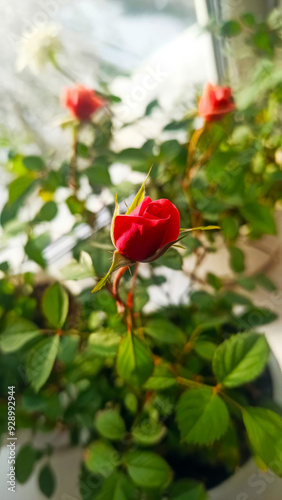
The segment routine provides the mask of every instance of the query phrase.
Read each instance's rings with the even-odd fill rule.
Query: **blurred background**
[[[10,265],[12,273],[38,272],[40,266],[54,278],[61,279],[60,269],[79,256],[81,240],[86,242],[98,230],[109,224],[113,210],[115,192],[122,199],[131,199],[137,187],[143,181],[152,157],[157,165],[160,182],[152,187],[161,198],[163,181],[166,197],[174,193],[174,165],[179,179],[185,169],[187,133],[201,125],[200,117],[195,117],[199,98],[206,82],[232,86],[238,110],[233,122],[231,156],[242,158],[246,149],[252,156],[247,168],[255,175],[262,193],[265,173],[258,157],[260,153],[265,161],[266,174],[276,174],[274,191],[261,200],[273,213],[278,207],[281,213],[281,178],[282,156],[281,122],[282,80],[281,53],[282,1],[274,0],[27,0],[0,0],[1,13],[0,50],[1,77],[0,82],[0,205],[1,218],[0,241],[0,272],[4,274]],[[78,82],[96,90],[113,104],[110,111],[111,135],[105,148],[110,158],[106,166],[109,174],[98,189],[86,171],[91,163],[92,135],[86,130],[82,131],[80,140],[87,153],[79,152],[78,162],[82,172],[75,198],[66,180],[66,164],[69,160],[72,138],[66,122],[66,112],[61,105],[61,93],[64,88]],[[258,306],[269,308],[279,315],[267,328],[267,338],[282,366],[281,333],[281,261],[275,257],[282,252],[281,221],[278,225],[278,237],[274,240],[275,229],[268,231],[268,218],[264,228],[253,234],[258,238],[264,235],[263,250],[254,246],[260,267],[270,270],[267,277],[276,283],[278,290],[271,296],[269,289],[252,293]],[[188,281],[180,266],[164,263],[161,272],[165,282],[162,286],[153,286],[145,298],[149,302],[148,311],[171,304],[188,303]],[[40,190],[29,192],[15,217],[6,210],[12,196],[14,206],[18,197],[10,188],[16,176],[37,175],[36,168],[23,166],[25,157],[43,158],[48,168],[61,173],[60,181],[51,189],[45,178]],[[228,200],[231,217],[235,214],[244,230],[234,238],[244,236],[246,221],[240,210],[246,199],[237,201],[236,185]],[[221,216],[220,193],[218,206],[202,211],[209,223],[217,223]],[[51,201],[56,204],[55,215],[36,219],[43,205]],[[66,277],[68,286],[75,295],[83,291],[86,282],[70,282]],[[256,198],[255,191],[251,192],[252,178],[242,176],[241,184],[247,183],[248,196]],[[95,251],[109,247],[109,234],[99,240]],[[108,255],[100,259],[99,275],[103,275],[108,265]],[[40,246],[27,251],[27,242],[42,238]],[[227,257],[224,253],[224,259],[217,262],[219,270],[224,274]],[[172,169],[166,178],[166,156]],[[139,150],[146,156],[142,165],[138,159]],[[275,130],[275,140],[271,143],[272,126]],[[57,500],[73,500],[69,495]],[[71,462],[65,469],[66,481]],[[179,193],[180,209],[184,203]],[[253,290],[246,285],[246,295]],[[19,188],[18,198],[25,193]],[[161,148],[169,142],[169,149]],[[255,137],[258,129],[262,136]],[[203,267],[203,273],[211,269]]]

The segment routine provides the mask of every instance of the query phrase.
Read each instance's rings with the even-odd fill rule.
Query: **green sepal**
[[[102,289],[105,285],[108,279],[113,272],[123,267],[130,266],[134,264],[135,262],[129,259],[123,255],[121,254],[116,250],[113,254],[113,258],[111,266],[108,272],[96,285],[93,289],[91,293],[97,292],[98,291]]]
[[[148,179],[152,169],[152,165],[147,175],[139,190],[134,199],[132,203],[128,209],[126,213],[126,215],[129,215],[143,200],[145,196],[145,185]]]

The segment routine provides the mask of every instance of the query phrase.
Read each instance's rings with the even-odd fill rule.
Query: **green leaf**
[[[277,287],[275,283],[266,276],[262,274],[257,274],[254,278],[257,284],[264,288],[268,291],[272,292],[277,291]]]
[[[183,479],[176,482],[173,486],[169,496],[169,500],[207,500],[208,498],[207,494],[202,484],[194,480],[189,480]]]
[[[54,283],[54,284],[47,288],[43,296],[42,303],[42,310],[45,316],[52,327],[56,328],[60,328],[64,325],[68,312],[69,304],[69,300],[68,295],[64,288],[58,283]]]
[[[269,323],[275,320],[277,316],[274,312],[266,308],[254,307],[250,307],[247,311],[237,318],[237,322],[240,329],[246,330],[255,328]]]
[[[250,202],[246,204],[241,210],[242,214],[249,223],[253,226],[254,230],[258,231],[263,234],[276,234],[276,225],[273,216],[272,211],[268,207],[260,205],[256,202]]]
[[[144,487],[150,489],[164,489],[168,486],[172,479],[172,471],[166,461],[160,456],[152,452],[142,451],[134,451],[129,453],[125,458],[125,463],[130,477],[137,486]]]
[[[158,443],[163,439],[166,434],[167,430],[162,424],[155,420],[147,418],[147,419],[143,420],[140,424],[132,429],[132,434],[134,441],[138,443],[141,446],[152,446]]]
[[[228,21],[226,21],[221,27],[220,31],[220,35],[226,37],[232,37],[236,36],[241,33],[241,27],[239,22],[232,20]]]
[[[39,171],[43,170],[44,166],[45,166],[44,162],[42,158],[38,156],[25,156],[22,161],[24,165],[28,170],[35,171]]]
[[[60,270],[65,280],[78,280],[95,277],[95,272],[92,261],[91,257],[86,251],[81,251],[80,256],[79,262],[74,260],[61,269]]]
[[[144,151],[141,150],[137,148],[129,148],[124,150],[123,150],[115,155],[115,159],[116,161],[121,163],[130,165],[132,168],[141,169],[143,170],[148,168],[147,164],[148,160],[147,156]]]
[[[28,320],[24,319],[17,319],[12,323],[7,326],[1,335],[0,340],[0,344],[1,350],[5,353],[13,352],[19,349],[32,339],[39,336],[40,332],[37,326]]]
[[[214,343],[210,341],[206,340],[198,340],[196,343],[194,348],[196,353],[202,358],[208,361],[212,360],[217,347],[218,346]]]
[[[9,184],[9,203],[12,204],[18,200],[24,193],[28,194],[30,186],[34,182],[33,178],[27,175],[28,176],[22,176],[17,178]]]
[[[231,240],[235,239],[238,234],[238,224],[234,217],[226,217],[221,220],[221,224],[222,232],[225,238],[229,240]]]
[[[85,202],[81,200],[78,200],[76,196],[72,195],[65,200],[65,202],[69,210],[72,215],[78,215],[76,214],[82,215],[85,211]]]
[[[133,386],[142,386],[150,376],[152,374],[154,366],[151,352],[147,344],[136,336],[129,332],[126,337],[122,339],[118,352],[117,363],[117,370],[120,377]]]
[[[173,373],[169,370],[168,366],[164,364],[159,365],[155,366],[152,376],[146,381],[144,388],[148,390],[164,390],[176,385],[177,385],[176,379]]]
[[[119,472],[113,472],[110,476],[105,478],[102,484],[101,490],[95,500],[131,500],[135,497],[134,493],[135,491],[135,487],[131,482],[123,473]]]
[[[101,331],[103,332],[93,333],[89,336],[89,344],[91,347],[91,352],[98,356],[105,357],[114,357],[116,356],[121,339],[120,335],[119,335],[113,331]]]
[[[16,456],[15,471],[17,481],[21,484],[25,483],[29,478],[33,470],[37,457],[35,449],[31,445],[27,444],[22,446]]]
[[[45,338],[39,342],[30,350],[29,355],[27,360],[27,364],[26,368],[27,376],[31,384],[35,391],[38,391],[44,384],[49,377],[53,367],[54,362],[58,353],[59,345],[59,336],[54,336]]]
[[[113,272],[116,271],[122,267],[130,266],[134,264],[134,262],[124,256],[117,251],[115,251],[113,255],[113,258],[111,266],[109,270],[105,276],[100,280],[98,282],[92,291],[92,293],[96,292],[102,289],[105,285],[108,279]]]
[[[96,185],[109,186],[111,185],[111,179],[108,171],[106,167],[101,165],[94,165],[94,166],[87,168],[84,172],[84,173],[88,178],[91,186],[95,187]]]
[[[95,426],[100,435],[105,438],[111,440],[121,440],[126,430],[124,422],[117,409],[110,409],[108,410],[104,410],[97,413],[95,419]]]
[[[174,248],[170,248],[166,253],[159,258],[158,257],[158,261],[157,265],[167,267],[171,269],[178,270],[182,270],[182,264],[183,266],[182,258],[179,252]]]
[[[264,408],[248,407],[242,411],[243,419],[251,446],[255,454],[259,456],[269,469],[270,468],[276,474],[282,477],[281,457],[282,455],[282,420],[280,416],[272,411]]]
[[[43,466],[39,474],[39,479],[38,477],[40,491],[48,498],[51,498],[55,490],[56,485],[56,481],[54,473],[49,464],[48,464],[44,466]]]
[[[36,237],[30,237],[24,248],[25,252],[29,259],[33,260],[35,262],[41,266],[41,267],[46,268],[46,261],[42,253],[46,246],[49,244],[50,240],[49,235],[45,233],[40,235]]]
[[[97,440],[88,447],[86,451],[85,462],[88,469],[95,474],[98,474],[105,478],[107,478],[116,468],[119,464],[120,460],[117,451],[110,444],[106,442],[101,440]]]
[[[79,479],[79,491],[81,500],[97,500],[97,495],[101,490],[101,484],[102,482],[100,477],[95,474],[92,474],[89,470],[85,465],[83,461],[81,464]]]
[[[156,99],[152,101],[146,106],[146,108],[144,116],[148,116],[151,115],[152,112],[154,108],[159,107],[159,103],[157,99]]]
[[[151,167],[146,177],[133,201],[128,209],[126,213],[126,215],[129,215],[143,200],[145,196],[145,186],[148,178],[149,178],[152,168],[153,167]]]
[[[230,248],[229,246],[230,260],[230,266],[233,271],[237,273],[243,272],[245,268],[245,256],[242,250],[237,247],[233,246],[231,246]]]
[[[58,210],[56,203],[54,201],[50,201],[46,203],[45,203],[40,210],[36,216],[35,215],[34,222],[52,221],[50,220],[54,219],[57,214]]]
[[[222,280],[218,277],[212,273],[208,272],[210,273],[207,273],[207,280],[211,287],[212,286],[215,290],[219,290],[222,286]]]
[[[180,344],[184,344],[186,340],[184,333],[177,327],[172,323],[170,321],[163,318],[157,318],[150,320],[144,328],[145,333],[156,340],[161,343],[173,344],[175,345]]]
[[[181,397],[176,412],[176,418],[183,440],[189,443],[202,445],[205,444],[211,444],[222,436],[227,431],[229,420],[229,414],[226,405],[220,397],[214,393],[212,388],[206,387],[198,387],[200,388],[187,390]]]
[[[240,18],[243,23],[244,24],[248,27],[252,27],[254,26],[256,22],[255,17],[252,13],[247,12],[247,13],[241,15]]]
[[[188,118],[190,119],[185,119],[178,121],[173,121],[169,123],[165,126],[163,130],[166,131],[172,131],[182,129],[186,130],[187,129],[189,124],[192,123],[192,119]]]
[[[229,388],[236,387],[246,383],[258,377],[265,367],[268,359],[270,349],[264,335],[253,333],[244,333],[235,335],[226,340],[216,350],[213,361],[213,370],[218,382]]]

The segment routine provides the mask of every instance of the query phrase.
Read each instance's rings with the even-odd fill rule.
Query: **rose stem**
[[[116,302],[118,313],[123,314],[125,310],[125,305],[119,295],[118,289],[121,278],[128,268],[128,266],[125,266],[118,270],[115,276],[112,289],[111,291],[112,295]]]
[[[77,189],[76,168],[77,170],[77,153],[78,133],[78,126],[74,124],[72,131],[73,132],[72,139],[72,149],[70,163],[70,167],[69,186],[73,188],[71,189],[73,189],[75,193]]]
[[[134,290],[137,278],[139,265],[138,261],[135,265],[134,273],[132,279],[131,287],[129,293],[128,291],[127,300],[128,315],[127,322],[128,330],[132,330],[133,318],[133,302]]]

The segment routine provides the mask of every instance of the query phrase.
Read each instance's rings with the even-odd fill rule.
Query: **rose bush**
[[[82,121],[89,121],[92,115],[105,104],[104,100],[97,95],[93,89],[85,87],[81,84],[77,84],[73,87],[69,87],[65,88],[62,94],[62,106],[66,108],[70,113],[74,117]]]
[[[142,261],[149,258],[166,245],[178,239],[180,228],[180,217],[179,212],[175,205],[168,200],[164,199],[153,201],[148,195],[129,215],[117,215],[114,222],[113,233],[113,242],[116,248],[121,254],[134,261]]]
[[[245,277],[243,253],[234,245],[241,225],[247,222],[253,238],[275,230],[271,216],[275,201],[281,198],[281,175],[279,150],[282,146],[280,114],[282,83],[276,89],[266,90],[269,77],[266,73],[263,82],[263,106],[258,102],[242,111],[236,94],[237,114],[229,114],[222,123],[216,120],[234,108],[228,91],[206,93],[206,102],[201,105],[206,121],[215,121],[195,132],[195,121],[190,114],[166,125],[161,139],[147,139],[142,147],[113,152],[114,108],[108,113],[97,113],[97,121],[89,122],[93,109],[93,91],[85,88],[80,96],[69,93],[70,113],[84,123],[68,120],[73,139],[70,157],[58,165],[51,156],[25,156],[11,145],[6,164],[11,178],[8,188],[9,195],[0,218],[3,248],[20,244],[14,237],[23,236],[24,272],[15,276],[15,268],[6,261],[0,262],[0,416],[0,433],[7,433],[7,387],[15,386],[17,397],[16,412],[17,432],[28,427],[34,432],[66,429],[71,446],[85,446],[76,498],[104,500],[121,497],[127,500],[158,500],[195,497],[207,500],[207,490],[234,473],[254,453],[263,470],[270,468],[280,476],[282,426],[279,408],[275,404],[268,364],[269,347],[264,336],[254,332],[276,318],[274,311],[255,306],[242,290],[262,286],[270,292],[268,298],[277,304],[275,285],[264,275]],[[50,461],[55,450],[48,446],[37,447],[32,433],[31,441],[17,450],[16,477],[19,484],[27,482],[33,471],[39,471],[39,488],[46,498],[59,497],[61,468]],[[236,290],[212,272],[201,278],[198,272],[206,255],[215,250],[212,231],[203,242],[198,233],[207,224],[219,224],[229,249],[237,286]],[[147,186],[149,196],[145,198],[144,182],[125,215],[119,215],[117,199],[131,199],[136,192],[133,175],[117,185],[113,183],[112,169],[118,162],[144,174],[153,163],[154,169]],[[73,223],[70,231],[63,225],[62,236],[71,236],[73,259],[56,271],[56,283],[48,273],[48,267],[61,257],[61,238],[50,245],[54,235],[50,223],[59,215],[66,215]],[[112,239],[116,247],[109,272],[109,255],[114,249],[110,241],[109,221],[113,212]],[[194,255],[195,265],[190,273],[182,264],[188,255]],[[145,108],[146,121],[159,102],[154,101]],[[45,269],[44,280],[28,270],[37,264],[37,270]],[[104,99],[114,107],[119,98],[106,93]],[[106,195],[102,205],[90,204],[101,193]],[[191,229],[179,229],[179,213],[182,227],[201,226],[191,234]],[[157,304],[156,286],[166,297]],[[185,129],[185,135],[172,137],[171,131]],[[168,268],[179,272],[170,283]],[[184,287],[177,281],[183,268]],[[94,277],[97,282],[92,296],[90,285]],[[71,281],[80,282],[71,291]],[[27,216],[23,219],[20,212],[24,207]],[[138,260],[151,263],[139,266]],[[181,241],[181,253],[175,241]],[[75,493],[70,485],[70,498]]]
[[[217,121],[223,118],[227,114],[235,109],[235,105],[233,101],[230,87],[217,86],[207,83],[204,90],[203,94],[199,102],[199,115],[203,117],[207,121]]]

